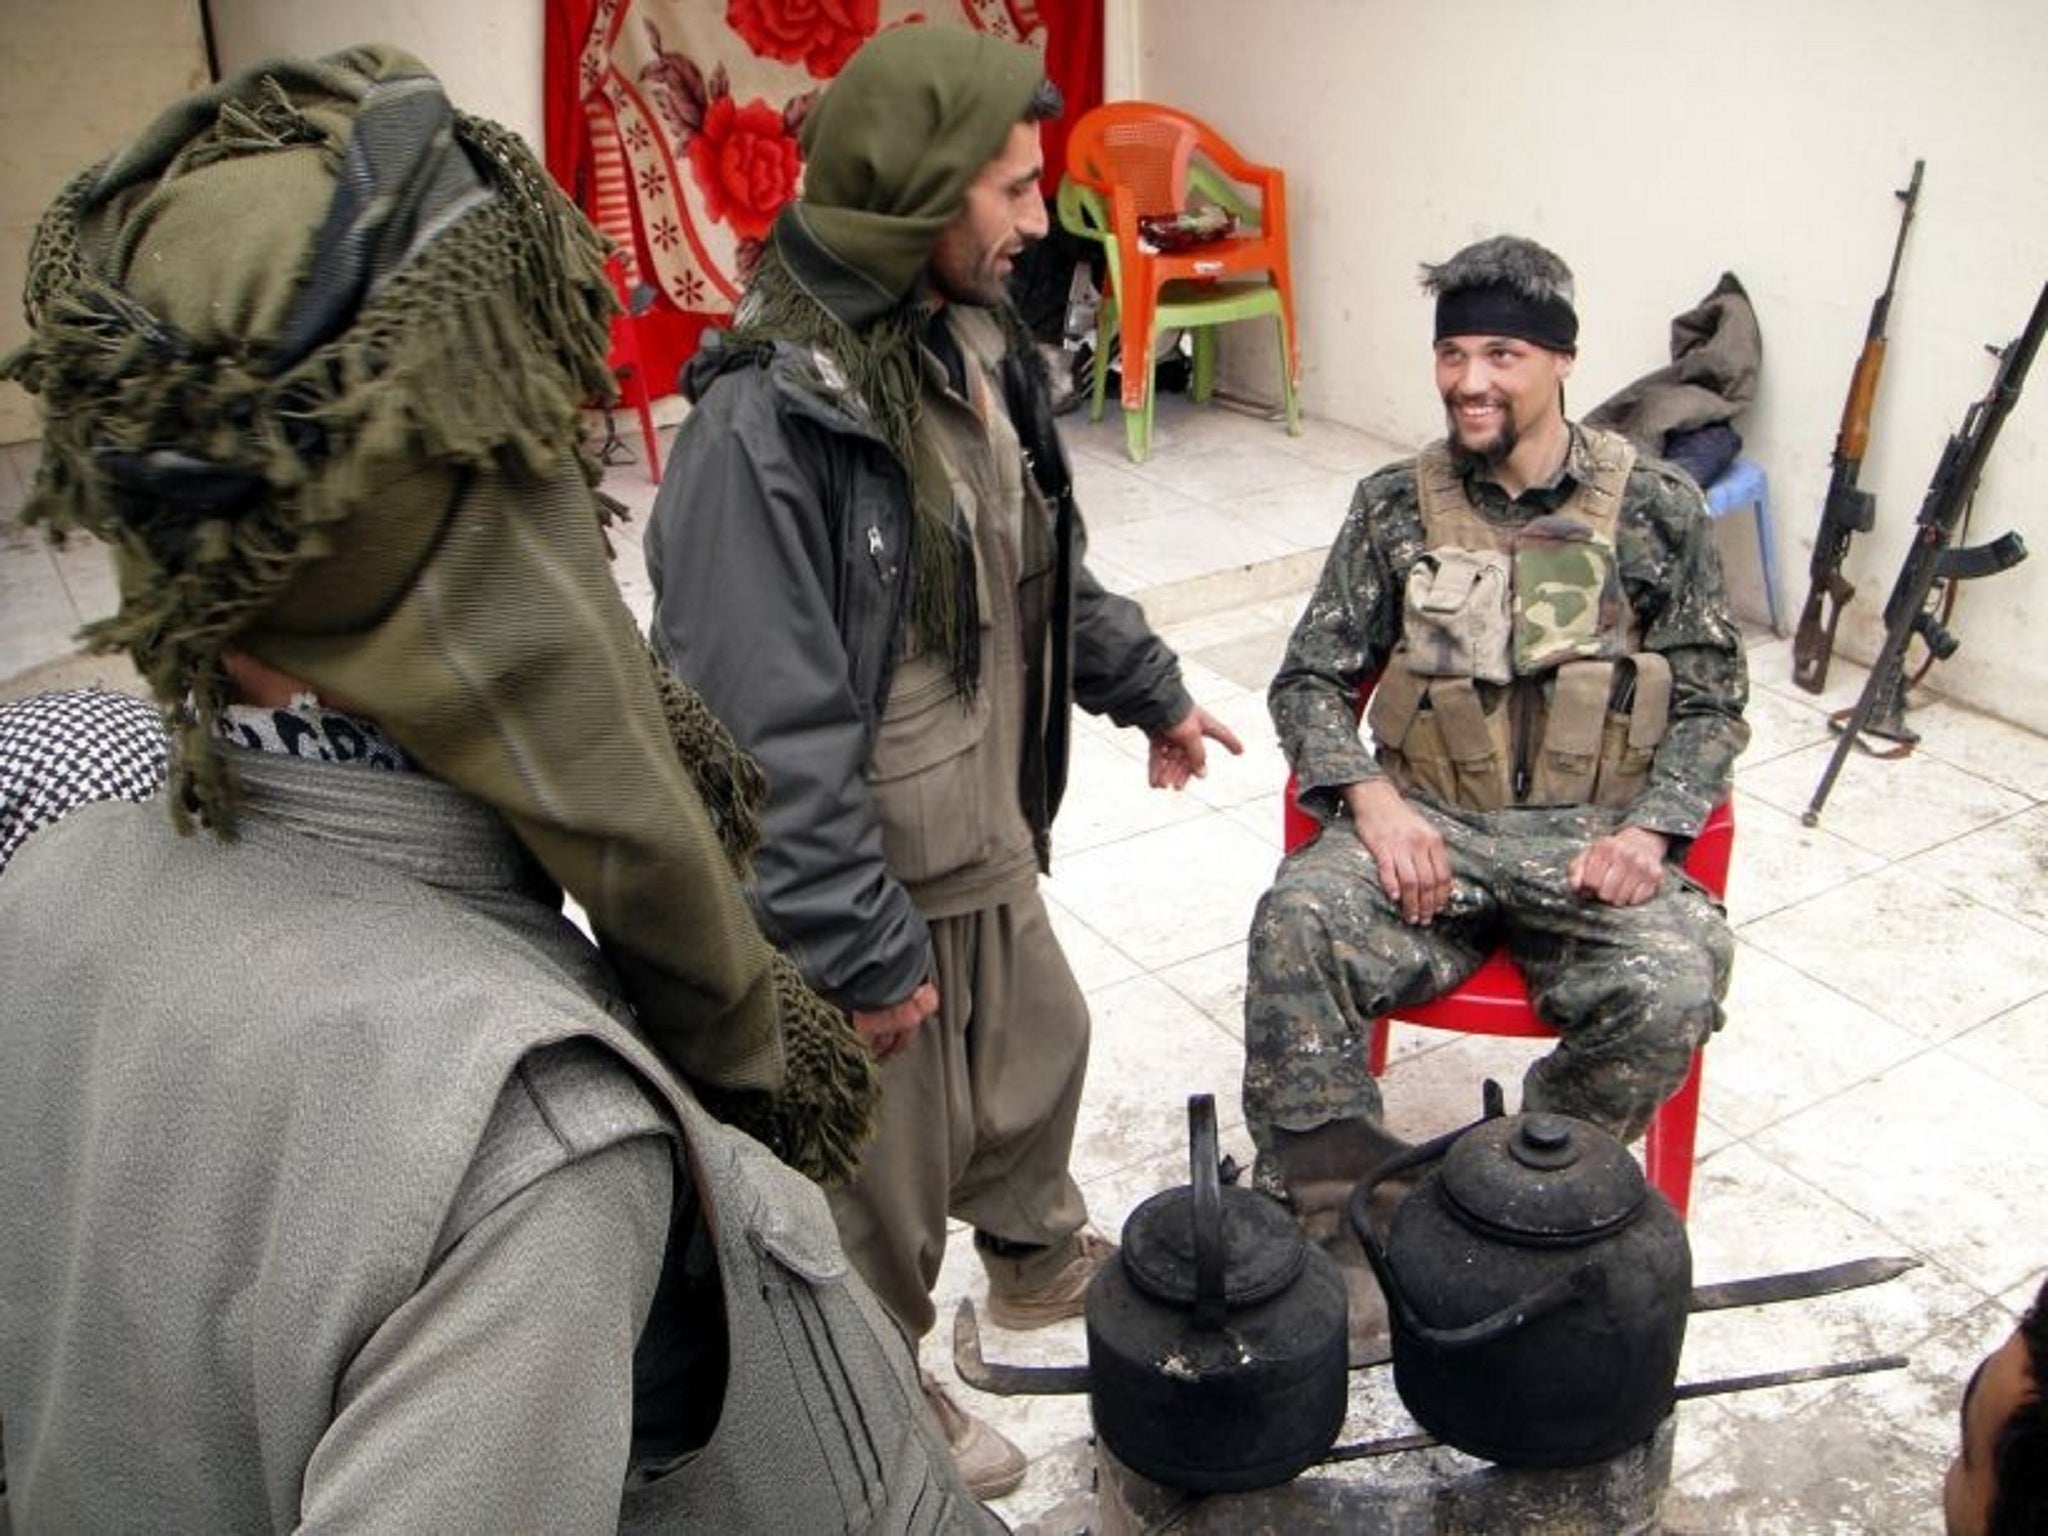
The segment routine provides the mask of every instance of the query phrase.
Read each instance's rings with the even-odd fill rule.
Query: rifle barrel
[[[1917,204],[1925,161],[1916,158],[1908,186],[1895,192],[1903,205],[1899,230],[1892,255],[1885,285],[1873,313],[1871,336],[1881,336],[1901,263],[1907,235]]]

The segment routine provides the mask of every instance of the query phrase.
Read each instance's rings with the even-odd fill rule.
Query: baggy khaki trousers
[[[941,1265],[951,1218],[1005,1241],[1043,1245],[1062,1241],[1087,1221],[1085,1201],[1068,1168],[1086,1069],[1089,1033],[1088,1009],[1035,889],[1013,903],[930,922],[941,1013],[923,1025],[911,1045],[882,1064],[879,1125],[852,1186],[829,1191],[832,1208],[847,1254],[877,1295],[914,1340],[929,1331],[937,1315],[930,1295]]]

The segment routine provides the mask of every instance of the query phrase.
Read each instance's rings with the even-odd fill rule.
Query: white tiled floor
[[[1839,659],[1826,698],[1793,689],[1786,642],[1751,629],[1754,743],[1737,768],[1738,837],[1729,903],[1740,944],[1726,1030],[1710,1051],[1690,1234],[1698,1279],[1723,1279],[1882,1253],[1913,1254],[1923,1265],[1890,1286],[1821,1301],[1693,1319],[1682,1374],[1695,1380],[1866,1354],[1909,1353],[1906,1371],[1690,1402],[1681,1409],[1669,1532],[1933,1531],[1962,1379],[2032,1297],[2048,1248],[2033,1237],[2048,1129],[2048,740],[1931,698],[1912,712],[1924,745],[1897,763],[1852,757],[1816,829],[1799,822],[1831,748],[1825,713],[1853,701],[1863,673]],[[1102,425],[1065,417],[1098,575],[1140,599],[1182,656],[1195,694],[1243,736],[1248,751],[1179,797],[1144,788],[1142,742],[1090,720],[1081,729],[1048,892],[1056,923],[1094,1008],[1096,1042],[1076,1162],[1099,1224],[1113,1236],[1139,1199],[1186,1180],[1186,1096],[1212,1091],[1225,1118],[1225,1148],[1250,1160],[1236,1109],[1245,927],[1279,853],[1279,762],[1262,693],[1356,478],[1399,449],[1314,419],[1297,440],[1272,421],[1166,398],[1149,463],[1129,464],[1114,408]],[[12,522],[31,450],[0,455],[0,697],[121,668],[73,658],[69,635],[114,600],[102,557],[89,543],[54,554]],[[1471,1118],[1482,1074],[1516,1083],[1527,1047],[1399,1032],[1386,1090],[1396,1130],[1423,1135]],[[999,1507],[1020,1524],[1063,1503],[1081,1476],[1082,1398],[996,1399],[962,1393],[1036,1458],[1023,1488]],[[926,1364],[949,1377],[952,1301],[980,1291],[969,1243],[950,1252]],[[1078,1322],[1033,1336],[987,1331],[992,1358],[1078,1364],[1085,1349]],[[621,546],[620,585],[644,616],[648,591],[628,533]],[[612,473],[608,488],[644,511],[653,490],[635,463]],[[1724,532],[1724,556],[1754,586],[1753,549],[1742,526]]]

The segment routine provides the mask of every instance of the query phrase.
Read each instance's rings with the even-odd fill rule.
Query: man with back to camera
[[[2032,1303],[2005,1341],[1978,1364],[1963,1392],[1960,1414],[1960,1450],[1947,1471],[1942,1492],[1947,1536],[2048,1536],[2048,1406],[2041,1389],[2048,1376],[2048,1280],[2044,1280]]]
[[[914,1339],[928,1332],[949,1218],[973,1225],[996,1324],[1027,1329],[1079,1314],[1088,1279],[1107,1254],[1068,1166],[1087,1057],[1088,1015],[1037,890],[1064,778],[1070,700],[1149,734],[1152,785],[1177,788],[1204,769],[1206,742],[1239,743],[1185,693],[1176,660],[1129,601],[1106,593],[1090,574],[1038,356],[1004,293],[1015,256],[1046,231],[1039,124],[1061,108],[1032,49],[958,28],[906,24],[868,41],[807,114],[804,190],[780,215],[728,335],[711,339],[684,380],[694,406],[671,452],[647,542],[657,649],[709,702],[767,774],[770,800],[751,893],[764,925],[822,993],[847,1007],[882,1064],[881,1130],[833,1207],[852,1258]],[[929,1381],[970,1489],[992,1497],[1022,1477],[1022,1456]]]
[[[1554,254],[1526,239],[1504,235],[1473,244],[1423,275],[1436,303],[1433,355],[1447,438],[1363,480],[1268,695],[1301,805],[1325,824],[1317,839],[1287,856],[1258,908],[1249,937],[1244,1104],[1263,1188],[1286,1196],[1309,1226],[1328,1227],[1358,1176],[1403,1147],[1384,1130],[1381,1092],[1366,1063],[1372,1019],[1450,990],[1503,942],[1525,974],[1536,1009],[1562,1038],[1524,1077],[1522,1108],[1577,1115],[1629,1141],[1685,1078],[1692,1053],[1718,1025],[1734,946],[1720,907],[1675,862],[1729,788],[1732,764],[1745,743],[1746,668],[1699,489],[1678,471],[1637,457],[1625,440],[1568,421],[1562,393],[1577,351],[1571,273]],[[1365,716],[1377,748],[1363,744],[1356,719],[1360,688],[1375,679]]]
[[[656,672],[610,575],[592,467],[576,448],[581,400],[605,392],[609,296],[597,238],[512,133],[455,112],[419,62],[377,46],[313,61],[275,60],[175,106],[123,152],[70,182],[40,226],[28,286],[31,342],[5,366],[44,400],[45,444],[29,519],[86,528],[115,546],[122,604],[91,638],[130,653],[171,723],[171,788],[157,801],[79,805],[30,834],[0,881],[0,1004],[9,1050],[0,1082],[0,1527],[16,1530],[789,1531],[982,1529],[987,1520],[960,1484],[898,1330],[848,1266],[818,1186],[702,1107],[713,1102],[777,1135],[783,1121],[849,1122],[783,1144],[819,1177],[859,1134],[848,1101],[798,1081],[820,1057],[864,1069],[859,1039],[760,938],[732,867],[756,828],[758,781],[698,701]],[[562,916],[564,888],[589,912],[601,949]]]

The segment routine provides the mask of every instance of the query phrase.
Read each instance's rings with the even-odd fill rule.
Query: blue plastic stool
[[[1705,494],[1711,516],[1717,521],[1731,511],[1753,506],[1769,623],[1774,636],[1783,634],[1779,614],[1775,554],[1769,507],[1768,479],[1761,465],[1747,457],[1738,457],[1730,467],[1706,489]]]

